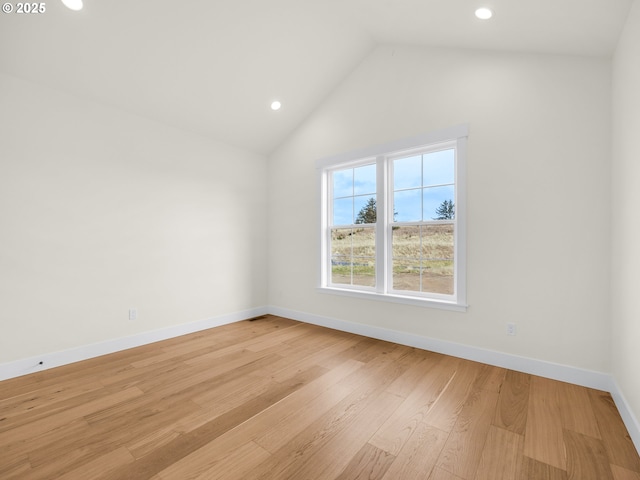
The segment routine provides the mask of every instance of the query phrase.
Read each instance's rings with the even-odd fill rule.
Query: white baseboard
[[[62,351],[44,354],[40,356],[22,359],[0,365],[0,381],[96,357],[172,338],[266,314],[267,307],[256,308],[164,328],[156,330],[79,347]]]
[[[622,391],[616,381],[612,377],[610,393],[613,399],[625,425],[637,451],[640,452],[640,423],[630,407]]]

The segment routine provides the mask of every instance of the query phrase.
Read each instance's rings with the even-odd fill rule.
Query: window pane
[[[399,260],[393,259],[393,289],[398,290],[420,291],[420,266],[418,262],[407,260]]]
[[[332,229],[331,234],[331,257],[342,256],[347,257],[350,259],[352,255],[352,229]]]
[[[351,285],[351,263],[342,257],[332,257],[331,264],[331,282],[335,284],[344,284]]]
[[[448,150],[435,152],[423,155],[423,186],[435,185],[452,184],[455,182],[455,152],[453,148]]]
[[[354,223],[359,224],[375,224],[377,219],[376,200],[376,195],[371,196],[366,196],[354,197],[354,211],[356,215]]]
[[[420,155],[396,160],[393,163],[393,174],[394,190],[417,187],[421,187],[422,171],[422,159]]]
[[[454,185],[449,186],[424,188],[423,192],[423,196],[424,220],[443,220],[455,218],[455,205],[454,201],[455,197]]]
[[[334,200],[333,205],[333,225],[349,225],[353,223],[353,196],[348,198],[338,199]]]
[[[430,225],[422,227],[422,243],[423,247],[422,276],[422,289],[426,292],[445,294],[454,294],[454,228],[453,224],[447,224],[445,225]]]
[[[362,286],[375,287],[376,283],[375,270],[375,258],[358,257],[354,257],[353,266],[353,285],[358,285]]]
[[[354,229],[351,236],[352,244],[352,251],[354,256],[365,257],[375,257],[375,227],[370,227],[366,228],[360,228]]]
[[[423,225],[421,228],[422,235],[421,244],[421,257],[428,260],[452,260],[454,257],[454,228],[453,224],[444,224],[442,225]]]
[[[410,190],[394,192],[394,221],[398,222],[411,221],[422,221],[422,204],[421,199],[422,193],[422,189],[416,189],[414,190]]]
[[[393,258],[405,258],[419,259],[421,255],[421,251],[420,226],[409,226],[405,227],[394,227],[392,231],[392,250]]]
[[[450,294],[454,294],[454,263],[452,259],[450,260],[431,260],[422,262],[422,291],[431,293]]]
[[[353,196],[353,169],[349,168],[344,170],[334,171],[332,175],[333,179],[333,198],[349,196]]]
[[[354,195],[365,195],[374,194],[376,191],[376,164],[354,168]]]

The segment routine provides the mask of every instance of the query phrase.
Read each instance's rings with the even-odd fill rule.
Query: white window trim
[[[317,290],[321,293],[325,293],[397,303],[430,307],[458,311],[466,311],[466,223],[466,166],[468,125],[464,124],[425,134],[318,160],[315,165],[319,173],[321,230],[318,284]],[[457,154],[455,180],[456,187],[455,252],[455,265],[456,289],[453,300],[434,298],[433,293],[428,297],[421,296],[419,292],[402,293],[388,288],[386,275],[381,275],[389,261],[386,250],[376,256],[376,288],[355,287],[346,285],[335,286],[328,283],[329,274],[328,269],[329,215],[328,211],[330,187],[328,180],[330,170],[335,167],[348,167],[377,162],[377,190],[386,194],[377,197],[377,227],[376,245],[382,245],[389,241],[385,236],[391,234],[389,229],[381,228],[390,214],[390,186],[385,184],[391,172],[384,172],[385,162],[378,161],[384,157],[394,157],[414,150],[448,142],[455,143]],[[390,161],[386,166],[390,168]]]

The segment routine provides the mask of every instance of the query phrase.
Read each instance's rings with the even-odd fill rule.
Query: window
[[[329,292],[462,310],[466,309],[465,272],[465,162],[467,126],[453,128],[375,148],[318,161],[321,180],[322,203],[320,289]]]

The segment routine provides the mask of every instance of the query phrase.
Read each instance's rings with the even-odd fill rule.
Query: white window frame
[[[315,163],[319,174],[321,230],[320,241],[320,262],[318,292],[326,293],[459,311],[466,311],[466,166],[467,142],[469,127],[465,124],[414,137],[404,139],[378,146],[321,159]],[[454,295],[394,290],[388,283],[391,277],[392,262],[391,253],[392,227],[417,222],[387,222],[393,215],[393,186],[390,181],[392,177],[393,160],[416,151],[423,153],[431,149],[435,151],[454,147],[456,152],[455,165],[455,187],[454,250]],[[377,212],[376,233],[376,287],[331,284],[330,251],[332,187],[329,180],[331,171],[371,164],[377,164],[377,175],[376,208]],[[428,221],[435,224],[439,221]]]

